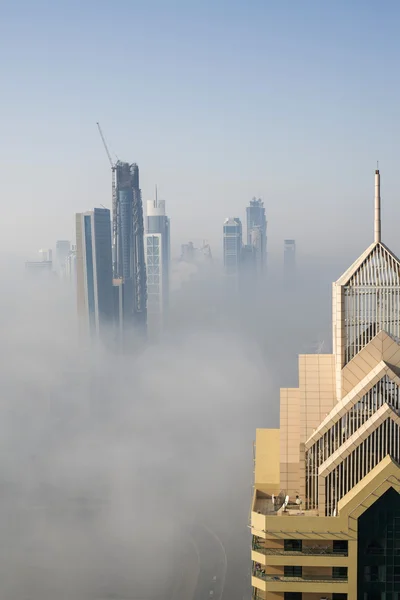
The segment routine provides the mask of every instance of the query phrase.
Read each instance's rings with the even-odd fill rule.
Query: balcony
[[[319,593],[323,594],[336,592],[344,593],[348,593],[348,576],[339,578],[326,573],[321,575],[315,574],[296,575],[272,574],[266,574],[264,570],[253,569],[252,576],[252,586],[257,589],[257,593],[270,593],[275,592],[279,593],[288,592]]]
[[[269,575],[262,571],[254,569],[253,572],[253,576],[263,580],[263,581],[280,582],[278,581],[287,582],[311,582],[334,583],[347,583],[348,579],[347,577],[335,578],[334,577],[325,575],[321,576],[314,575],[310,576],[304,576],[298,577],[294,576],[274,575]]]
[[[339,552],[330,547],[314,546],[316,547],[303,547],[302,550],[286,550],[283,548],[266,548],[262,545],[258,544],[253,544],[253,550],[267,556],[299,556],[297,557],[306,556],[324,556],[347,557],[349,552],[343,551],[344,552]]]

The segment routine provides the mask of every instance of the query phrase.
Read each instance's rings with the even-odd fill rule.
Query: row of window
[[[284,600],[302,600],[302,592],[285,592],[284,595]],[[346,593],[333,593],[330,597],[334,600],[347,600],[347,597],[348,598]]]
[[[301,552],[303,548],[302,540],[294,539],[284,539],[284,551],[296,551]],[[332,548],[334,553],[348,553],[348,540],[334,540]]]
[[[297,577],[302,578],[302,566],[284,566],[284,577]],[[332,579],[346,579],[348,574],[347,567],[332,567]]]

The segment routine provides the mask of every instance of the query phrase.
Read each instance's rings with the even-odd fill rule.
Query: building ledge
[[[272,548],[265,548],[257,544],[253,548],[254,551],[265,555],[269,555],[276,556],[274,555],[285,556],[296,556],[300,557],[305,556],[322,556],[345,557],[349,556],[347,552],[339,552],[335,551],[331,548],[305,548],[300,551],[290,551],[282,549]]]
[[[270,575],[258,570],[253,571],[253,576],[264,581],[283,582],[304,582],[308,583],[313,582],[334,583],[343,584],[343,583],[347,584],[348,580],[347,578],[335,578],[324,575],[318,576],[317,575],[309,576],[296,577],[280,575]]]

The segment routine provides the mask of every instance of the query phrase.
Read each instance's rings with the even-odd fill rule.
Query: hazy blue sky
[[[170,0],[106,0],[16,0],[0,2],[1,93],[0,148],[1,245],[27,253],[73,235],[74,212],[109,203],[110,177],[107,160],[95,127],[99,119],[112,149],[121,159],[139,163],[144,201],[151,197],[156,182],[171,216],[174,247],[191,238],[209,238],[216,255],[220,250],[222,220],[229,215],[244,217],[245,206],[253,195],[264,197],[268,214],[271,257],[278,260],[284,236],[297,238],[299,252],[332,255],[336,252],[353,257],[372,240],[373,172],[378,158],[382,172],[383,238],[400,252],[399,231],[400,79],[400,5],[399,1],[341,0],[330,2],[319,0]]]

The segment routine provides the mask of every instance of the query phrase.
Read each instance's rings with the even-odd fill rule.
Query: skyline
[[[174,3],[175,10],[161,2],[121,2],[117,36],[109,23],[114,17],[111,6],[90,1],[80,8],[75,2],[64,8],[40,1],[34,8],[24,0],[3,8],[1,47],[8,59],[0,66],[4,87],[1,127],[3,132],[1,194],[8,199],[1,232],[2,245],[7,249],[15,242],[10,232],[16,220],[26,247],[19,247],[22,253],[54,243],[50,237],[72,240],[73,214],[101,205],[110,207],[110,171],[95,125],[99,119],[113,155],[141,165],[143,201],[153,198],[154,183],[159,185],[160,197],[167,200],[174,230],[173,253],[189,238],[207,238],[216,256],[222,256],[221,222],[233,214],[244,220],[244,207],[253,196],[262,197],[270,225],[269,246],[271,256],[281,255],[282,239],[296,238],[299,255],[317,252],[324,257],[354,258],[372,237],[366,218],[374,206],[368,178],[378,158],[383,175],[384,237],[397,252],[395,224],[400,217],[396,171],[398,124],[396,62],[400,49],[394,30],[400,7],[389,0],[380,12],[372,2],[339,3],[322,7],[316,2],[279,5],[254,0],[250,8],[239,2],[228,2]],[[347,220],[342,231],[346,243],[338,244],[336,233],[346,210]],[[351,235],[357,226],[357,239]]]

